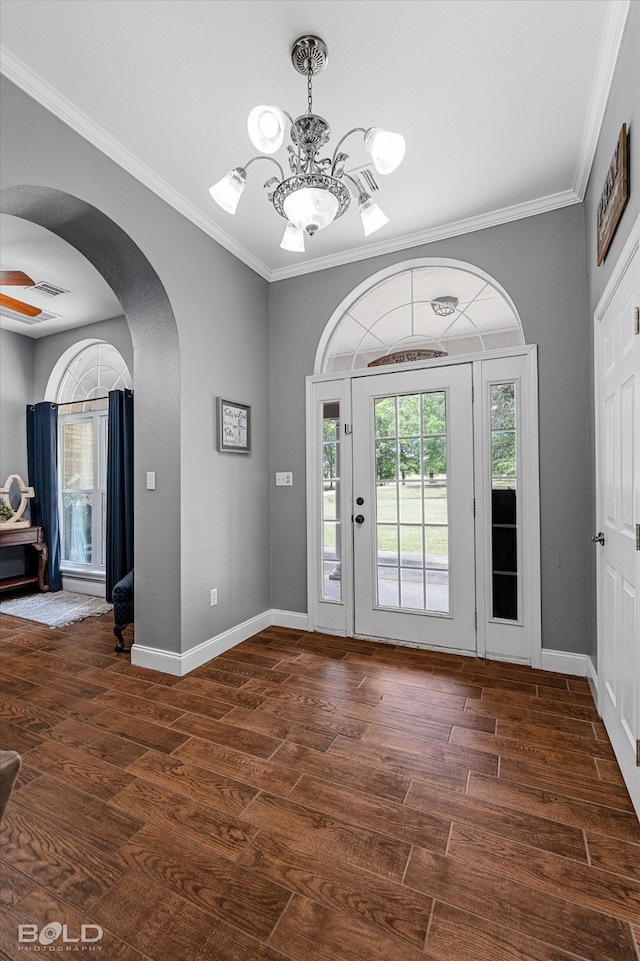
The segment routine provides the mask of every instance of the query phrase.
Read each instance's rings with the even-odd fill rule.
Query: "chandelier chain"
[[[307,93],[308,105],[307,110],[308,114],[313,114],[312,103],[312,62],[310,57],[308,61],[307,82]]]

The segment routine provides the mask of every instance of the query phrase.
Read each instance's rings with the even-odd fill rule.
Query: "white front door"
[[[638,591],[640,587],[640,335],[637,331],[637,313],[640,300],[640,254],[636,243],[635,252],[600,319],[596,319],[595,348],[597,458],[597,512],[599,541],[594,544],[598,554],[598,670],[599,708],[636,810],[640,816],[640,632],[638,609]]]
[[[353,450],[353,506],[354,628],[357,635],[394,639],[432,648],[476,653],[472,364],[463,365],[385,374],[353,380],[352,389]]]

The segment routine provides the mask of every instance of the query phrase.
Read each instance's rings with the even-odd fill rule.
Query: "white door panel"
[[[595,340],[595,373],[597,452],[597,515],[604,542],[595,544],[598,555],[598,651],[599,707],[636,809],[640,815],[640,767],[636,764],[640,735],[640,638],[637,597],[640,580],[640,552],[637,548],[637,526],[640,521],[640,341],[634,314],[639,302],[640,286],[640,254],[637,247],[602,315],[596,319]]]
[[[471,364],[386,374],[354,380],[352,390],[353,435],[355,632],[360,635],[388,637],[420,645],[475,653],[475,576],[473,498],[473,442]]]

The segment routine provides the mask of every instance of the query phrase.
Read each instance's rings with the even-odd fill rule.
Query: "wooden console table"
[[[19,546],[24,546],[30,548],[36,553],[37,567],[35,573],[29,573],[29,563],[27,559],[27,571],[23,574],[0,579],[0,591],[13,589],[31,584],[37,584],[40,591],[47,592],[49,588],[44,579],[46,566],[48,558],[48,548],[45,542],[42,527],[35,526],[7,530],[0,527],[0,549]]]

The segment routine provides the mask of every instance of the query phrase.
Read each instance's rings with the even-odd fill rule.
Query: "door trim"
[[[320,599],[320,533],[318,517],[319,438],[320,434],[318,403],[323,400],[340,400],[343,425],[351,425],[351,382],[353,378],[374,377],[380,374],[473,363],[475,372],[480,371],[485,361],[522,357],[526,390],[523,396],[524,420],[520,434],[525,438],[522,469],[533,482],[527,496],[523,522],[526,526],[526,546],[528,562],[525,566],[523,587],[528,605],[526,614],[527,654],[514,657],[486,650],[486,601],[483,621],[478,610],[478,656],[541,666],[542,654],[540,598],[541,594],[538,422],[537,349],[534,344],[473,354],[449,356],[418,363],[310,375],[306,379],[306,424],[307,563],[308,629],[345,636],[354,636],[354,605],[353,586],[347,567],[352,567],[351,489],[346,490],[347,482],[351,484],[351,463],[345,466],[344,516],[349,522],[342,525],[342,557],[351,562],[345,568],[342,602],[329,605]],[[482,576],[481,567],[485,561],[485,538],[479,538],[476,548],[476,566],[478,579]],[[480,418],[476,402],[474,413],[474,429],[484,429]],[[487,498],[476,487],[476,497]],[[476,460],[476,471],[482,470]],[[476,532],[484,525],[477,523]],[[525,442],[533,437],[536,443]]]

